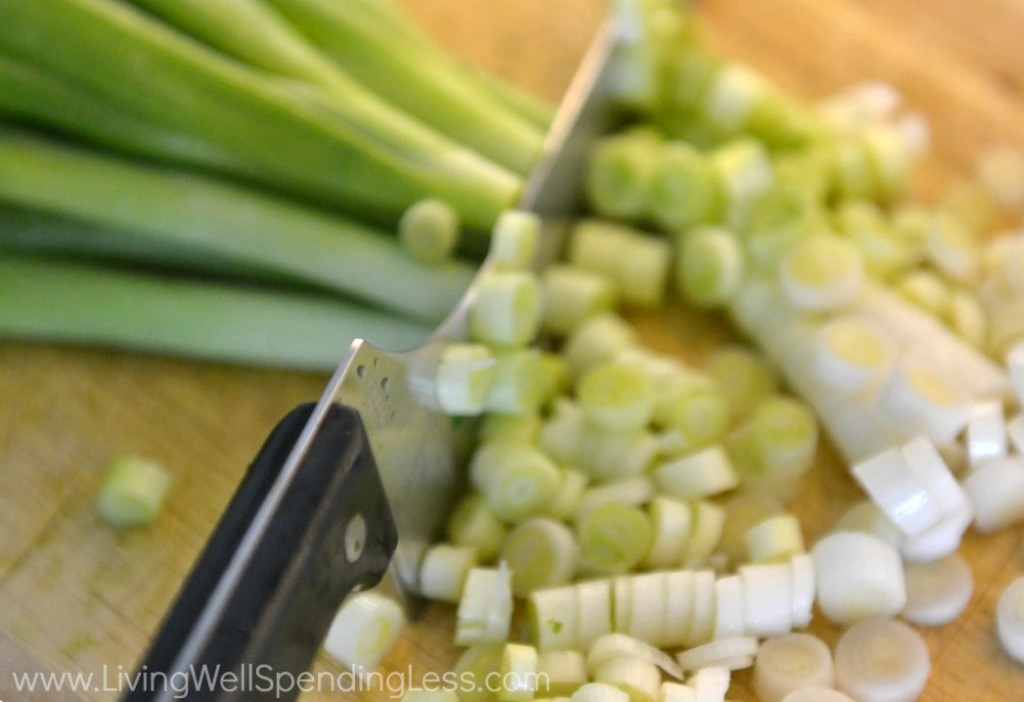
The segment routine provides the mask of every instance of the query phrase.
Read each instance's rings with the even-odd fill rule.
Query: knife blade
[[[355,340],[317,403],[296,408],[275,429],[255,459],[139,667],[153,680],[195,675],[200,668],[235,671],[245,666],[295,674],[308,669],[339,605],[347,594],[376,585],[389,567],[399,590],[411,604],[416,596],[418,566],[427,547],[438,537],[463,482],[461,475],[472,441],[472,423],[453,419],[432,408],[414,381],[435,366],[446,343],[467,338],[467,316],[477,292],[473,283],[450,315],[421,347],[401,354],[382,350],[363,340]],[[580,205],[586,153],[593,140],[608,129],[614,118],[608,69],[616,46],[610,21],[598,30],[557,112],[538,165],[527,182],[519,206],[540,215],[543,235],[536,265],[539,269],[558,258],[570,222]],[[192,700],[293,699],[298,690],[226,689],[210,686],[189,691]],[[124,697],[125,702],[170,701],[178,693],[168,686],[139,686]],[[483,262],[477,280],[494,266],[489,259]]]

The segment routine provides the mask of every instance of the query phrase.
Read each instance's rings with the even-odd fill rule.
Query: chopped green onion
[[[702,228],[686,233],[683,237],[677,258],[676,271],[676,280],[685,297],[699,307],[716,307],[728,303],[737,293],[742,283],[745,267],[743,251],[735,236],[719,228]]]
[[[540,514],[551,500],[560,478],[557,468],[542,452],[527,446],[501,443],[487,445],[485,459],[482,450],[478,450],[471,469],[475,484],[479,486],[493,512],[505,522],[517,523]]]
[[[579,607],[577,586],[566,585],[559,587],[544,588],[532,590],[528,595],[528,611],[531,639],[541,652],[576,649],[579,645],[580,627],[583,623],[582,617],[584,613]],[[593,614],[586,614],[592,618]]]
[[[651,130],[640,129],[601,138],[591,147],[585,185],[589,203],[598,214],[626,220],[636,220],[646,215],[650,208],[650,196],[651,184],[662,146],[661,138]]]
[[[470,546],[457,546],[445,543],[439,543],[431,546],[424,555],[420,565],[418,584],[418,592],[431,600],[458,603],[462,596],[465,580],[470,570],[478,565],[476,549]]]
[[[793,514],[776,514],[759,522],[745,533],[746,549],[750,562],[757,563],[787,561],[795,555],[806,552],[799,520]]]
[[[588,420],[605,430],[616,432],[639,429],[647,425],[653,413],[655,389],[646,373],[637,367],[615,362],[610,362],[591,368],[577,382],[577,399]]]
[[[874,618],[896,616],[906,603],[906,589],[901,558],[895,548],[875,536],[857,532],[833,532],[819,540],[812,549],[816,578],[817,602],[823,614],[832,622],[843,626]]]
[[[497,362],[488,348],[482,344],[453,343],[448,345],[442,350],[434,376],[430,383],[433,392],[431,396],[441,411],[453,416],[475,416],[482,412],[491,392],[496,372]]]
[[[153,521],[158,515],[172,483],[172,478],[166,470],[154,462],[134,457],[126,457],[114,461],[108,468],[97,502],[97,508],[100,516],[109,525],[118,529],[143,526]]]
[[[380,661],[395,645],[406,623],[405,614],[400,604],[394,599],[373,591],[354,593],[344,601],[331,623],[323,644],[324,650],[333,658],[355,671],[373,671]]]
[[[945,625],[955,620],[967,608],[974,591],[974,582],[971,567],[963,557],[957,554],[952,554],[941,559],[925,563],[905,563],[905,578],[907,589],[907,603],[900,614],[906,620],[918,626],[933,627]]]
[[[617,301],[617,292],[612,283],[606,276],[574,266],[554,264],[545,268],[541,276],[543,307],[542,324],[544,331],[559,336],[565,336],[573,332],[580,324],[593,317],[613,310]]]
[[[568,260],[571,264],[606,276],[616,284],[618,295],[624,304],[645,307],[657,306],[666,298],[668,276],[671,266],[671,245],[664,239],[630,227],[599,220],[581,220],[574,225],[569,244]]]
[[[613,312],[607,312],[588,319],[578,326],[567,339],[562,349],[562,353],[565,358],[574,377],[579,377],[592,367],[611,360],[624,350],[638,346],[639,336],[635,328],[622,318]]]
[[[425,263],[436,265],[448,260],[453,256],[459,237],[457,213],[444,201],[434,198],[428,198],[418,201],[405,210],[398,223],[398,234],[401,242],[414,258]]]
[[[538,662],[538,653],[534,647],[526,644],[507,643],[504,648],[499,670],[502,688],[498,691],[498,699],[502,702],[530,702],[534,697],[539,679],[537,674]]]
[[[491,270],[481,274],[476,286],[476,296],[472,303],[469,315],[470,334],[475,340],[492,345],[506,347],[521,347],[533,340],[538,330],[541,310],[540,291],[538,279],[533,273],[522,271]]]
[[[789,633],[779,636],[771,637],[764,641],[757,652],[753,672],[753,686],[761,702],[780,702],[795,690],[810,687],[832,688],[834,684],[835,674],[832,653],[827,644],[817,636],[806,633]]]
[[[581,550],[582,564],[585,569],[592,572],[611,574],[627,572],[641,562],[648,551],[653,538],[653,530],[649,518],[640,508],[614,503],[601,506],[591,511],[576,527]]]
[[[667,569],[680,565],[686,544],[690,536],[693,517],[691,507],[687,502],[664,495],[658,495],[649,501],[647,509],[654,532],[654,537],[643,564],[648,569]]]
[[[910,626],[897,620],[881,618],[856,623],[843,633],[835,647],[835,675],[837,688],[864,702],[912,702],[920,697],[926,685],[931,669],[929,649],[922,636]]]
[[[539,692],[550,694],[571,694],[588,681],[585,658],[581,651],[569,649],[541,651],[538,658],[537,672],[541,683]]]
[[[513,597],[511,589],[511,574],[505,564],[501,563],[497,568],[474,568],[469,571],[464,583],[463,594],[457,607],[455,640],[457,645],[465,646],[488,643],[506,642],[509,634],[513,607]]]
[[[494,374],[484,406],[485,410],[492,413],[528,416],[535,414],[547,398],[551,386],[543,353],[536,348],[524,348],[516,350],[502,352],[495,355],[496,364],[494,368]]]
[[[536,256],[541,234],[541,220],[535,213],[521,210],[506,210],[499,217],[493,229],[488,254],[490,259],[496,267],[517,270],[526,270],[530,268]]]
[[[713,220],[717,216],[723,195],[720,191],[721,185],[708,159],[689,144],[680,140],[672,140],[661,145],[658,151],[648,193],[652,218],[663,228],[669,231],[677,232],[699,223]]]
[[[653,476],[656,483],[663,492],[684,500],[693,500],[725,492],[739,485],[739,479],[724,449],[720,446],[713,446],[695,453],[660,462],[654,469]]]
[[[565,525],[551,518],[535,517],[522,522],[514,527],[507,535],[501,550],[501,559],[507,563],[513,574],[512,579],[513,593],[518,597],[525,597],[534,590],[559,586],[570,582],[577,570],[579,559],[579,550],[573,532]]]

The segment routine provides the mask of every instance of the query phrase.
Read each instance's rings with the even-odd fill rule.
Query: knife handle
[[[359,413],[336,403],[327,408],[293,469],[282,471],[314,414],[314,404],[298,406],[278,424],[255,459],[132,680],[124,702],[147,702],[181,699],[181,686],[188,686],[187,699],[199,702],[229,702],[266,699],[289,700],[299,695],[299,687],[281,688],[309,667],[343,598],[354,590],[374,586],[384,575],[397,541],[397,533]]]

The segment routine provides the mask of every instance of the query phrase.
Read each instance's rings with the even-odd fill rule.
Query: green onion
[[[459,230],[457,215],[444,201],[432,197],[416,202],[405,211],[399,221],[398,230],[399,239],[414,258],[428,264],[439,264],[451,258],[458,242]]]
[[[365,227],[245,188],[195,174],[151,167],[13,131],[0,129],[0,200],[131,232],[146,240],[190,247],[197,256],[212,254],[270,269],[315,285],[359,296],[363,299],[430,323],[444,318],[468,284],[474,272],[470,266],[452,263],[442,268],[420,264],[405,253],[398,242]]]
[[[393,24],[381,21],[380,12],[370,8],[368,2],[347,3],[343,6],[328,0],[269,0],[272,4],[312,41],[360,81],[407,113],[415,115],[430,125],[521,174],[527,173],[539,156],[544,134],[533,124],[503,110],[494,109],[486,91],[473,90],[473,82],[465,80],[465,72],[459,71],[432,51],[424,42],[409,41],[407,37],[396,41]]]
[[[236,163],[231,172],[300,195],[329,201],[363,212],[375,210],[393,221],[412,201],[429,196],[445,197],[472,227],[486,228],[518,194],[520,179],[463,147],[419,127],[404,114],[380,107],[379,99],[350,90],[344,100],[327,100],[314,91],[297,90],[293,82],[277,78],[219,54],[136,9],[112,0],[57,0],[41,4],[4,0],[0,5],[5,21],[0,28],[0,53],[20,56],[87,88],[111,104],[131,114],[231,155]],[[48,40],[41,44],[32,38],[42,35]]]
[[[153,462],[133,457],[118,459],[109,467],[97,502],[97,508],[102,519],[114,528],[125,528],[143,526],[153,521],[159,513],[172,481],[166,470]]]
[[[0,117],[31,121],[75,136],[94,140],[98,145],[140,153],[147,153],[156,157],[227,169],[240,168],[231,154],[218,147],[181,134],[169,128],[149,122],[140,116],[112,105],[108,100],[64,76],[54,74],[29,60],[0,53]]]
[[[642,509],[621,504],[611,503],[599,507],[591,511],[582,522],[577,525],[583,568],[596,573],[622,573],[630,570],[642,562],[653,541],[654,534],[650,519]]]
[[[326,372],[335,369],[339,357],[355,338],[367,337],[386,349],[403,350],[420,344],[430,329],[332,297],[143,274],[3,253],[0,257],[0,298],[12,302],[0,306],[0,332],[4,337],[82,345],[100,345],[214,361],[271,366]]]

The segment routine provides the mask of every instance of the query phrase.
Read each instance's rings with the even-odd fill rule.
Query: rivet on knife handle
[[[397,542],[397,533],[359,413],[335,403],[325,411],[283,492],[268,500],[270,493],[281,486],[280,473],[314,412],[313,404],[297,407],[279,424],[261,450],[194,569],[137,674],[135,688],[124,697],[125,702],[137,702],[176,699],[184,682],[197,687],[188,691],[188,699],[201,702],[293,698],[299,690],[274,689],[267,683],[282,675],[296,675],[307,670],[343,598],[353,590],[374,586],[385,573]],[[229,673],[232,684],[217,684]],[[252,540],[254,526],[261,534]]]

